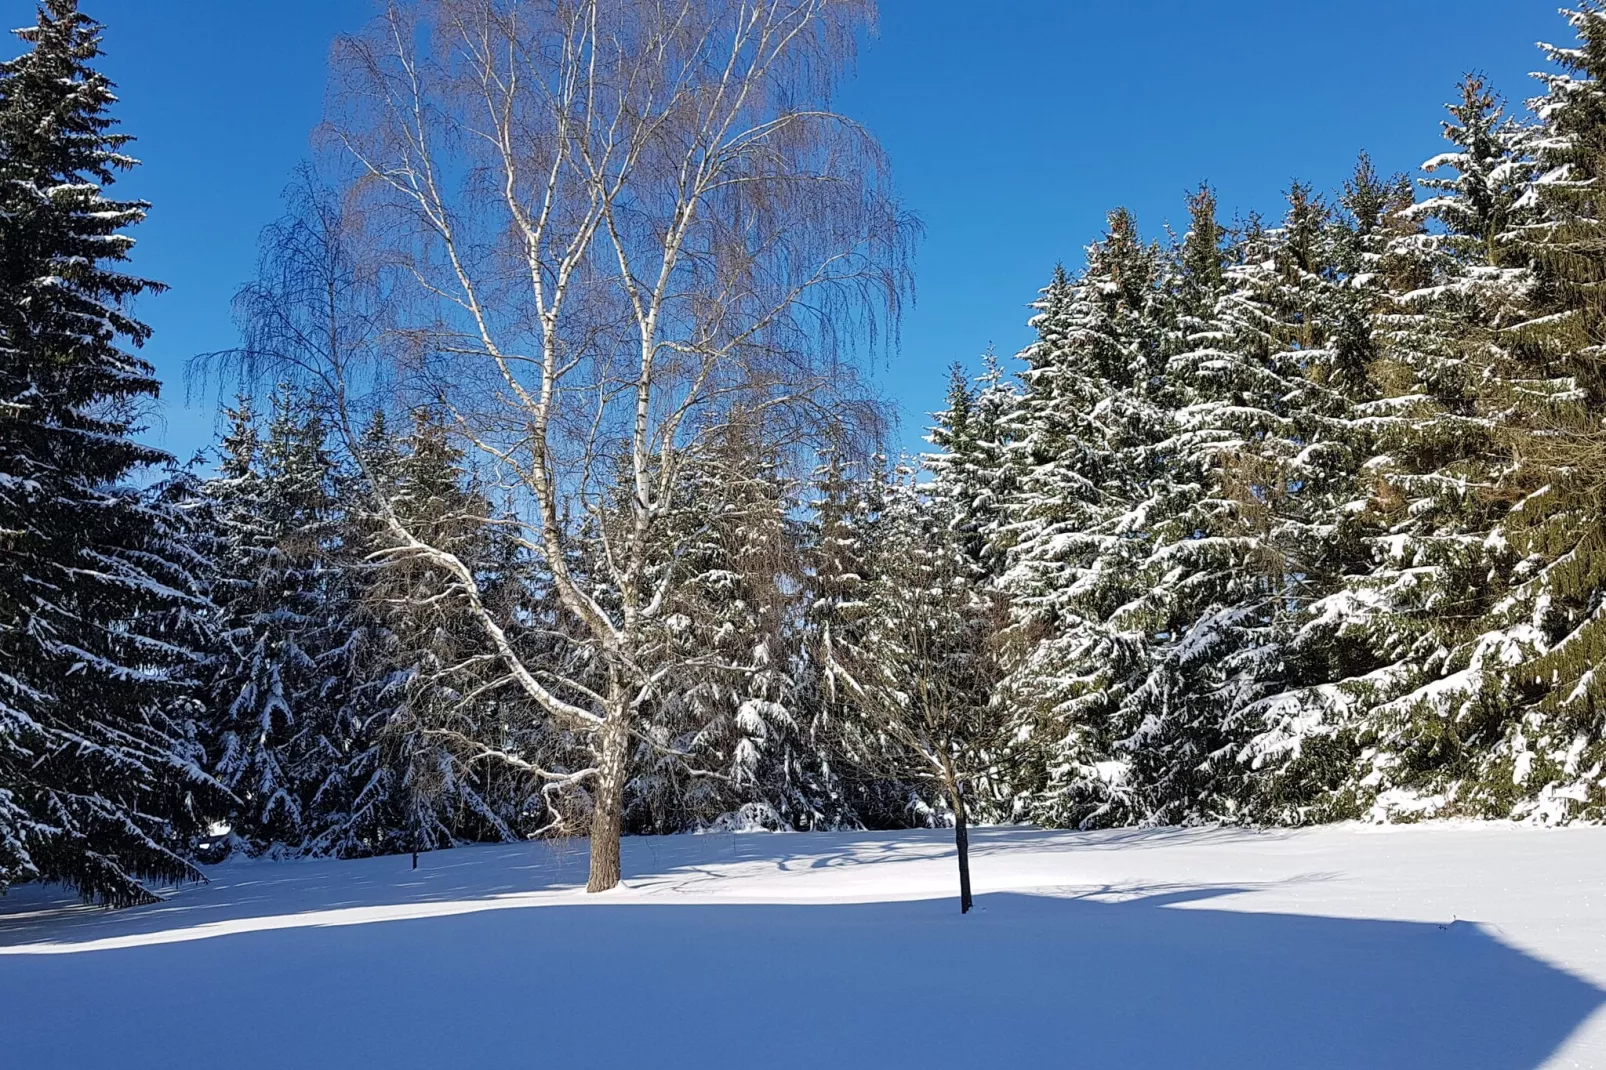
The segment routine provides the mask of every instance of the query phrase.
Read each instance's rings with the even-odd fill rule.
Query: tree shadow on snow
[[[625,901],[546,906],[354,925],[296,928],[101,951],[0,957],[0,1005],[8,1009],[7,1056],[19,1066],[165,1068],[179,1050],[229,1067],[549,1067],[1015,1067],[1444,1070],[1526,1070],[1539,1066],[1603,1000],[1602,990],[1507,945],[1481,927],[1226,911],[1201,905],[1238,889],[1192,888],[1111,901],[1008,894],[980,895],[976,913],[961,918],[951,899],[854,904],[720,905]]]

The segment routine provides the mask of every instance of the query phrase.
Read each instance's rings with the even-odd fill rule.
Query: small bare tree
[[[879,558],[869,600],[866,640],[859,652],[839,669],[839,685],[847,693],[854,715],[845,721],[846,747],[865,771],[897,781],[928,784],[950,804],[954,820],[962,914],[971,910],[967,794],[973,782],[989,775],[999,750],[999,724],[990,703],[999,675],[995,644],[1005,609],[960,545],[944,500],[931,501],[909,473],[890,489]]]
[[[620,881],[620,832],[631,753],[649,737],[638,722],[690,656],[666,640],[665,618],[681,574],[664,522],[688,465],[720,442],[728,413],[786,423],[802,431],[855,420],[854,355],[874,351],[878,326],[895,323],[906,288],[912,226],[894,199],[883,154],[869,133],[827,108],[833,88],[874,14],[873,0],[422,0],[392,4],[370,31],[339,46],[330,133],[358,164],[352,199],[371,234],[386,237],[373,261],[397,266],[412,295],[398,327],[409,339],[401,380],[451,411],[456,432],[518,491],[517,541],[542,561],[592,671],[585,677],[527,663],[483,603],[473,570],[392,511],[393,556],[418,558],[450,573],[511,685],[590,746],[585,768],[540,770],[554,797],[583,785],[591,805],[590,891],[608,890]],[[627,489],[620,517],[619,472]]]

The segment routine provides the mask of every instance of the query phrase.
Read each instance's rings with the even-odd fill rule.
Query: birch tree
[[[894,198],[882,150],[865,130],[829,109],[833,88],[874,16],[873,0],[419,0],[392,4],[367,32],[338,47],[332,136],[357,164],[352,202],[389,245],[374,258],[395,265],[412,292],[398,335],[410,339],[400,380],[447,408],[462,439],[518,493],[517,542],[543,563],[589,669],[582,679],[527,662],[484,606],[473,569],[391,512],[392,557],[423,559],[450,574],[505,673],[504,681],[585,742],[592,761],[582,768],[537,769],[555,798],[582,787],[590,805],[591,892],[617,885],[622,804],[632,757],[659,693],[694,654],[676,653],[664,630],[673,593],[685,579],[676,542],[661,535],[687,467],[720,440],[724,413],[761,413],[802,430],[853,417],[854,363],[876,348],[906,292],[911,225]],[[599,539],[597,568],[575,569],[584,537]],[[621,524],[614,492],[622,469],[629,494]]]

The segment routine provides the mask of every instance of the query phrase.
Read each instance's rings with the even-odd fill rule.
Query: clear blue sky
[[[900,403],[906,445],[917,449],[925,413],[940,404],[948,364],[974,360],[990,343],[1010,354],[1029,340],[1026,307],[1059,259],[1076,266],[1109,207],[1126,205],[1154,235],[1168,220],[1181,222],[1183,192],[1208,178],[1227,210],[1277,211],[1281,192],[1294,177],[1332,188],[1364,148],[1387,170],[1409,169],[1436,152],[1442,107],[1465,70],[1482,70],[1516,101],[1532,93],[1526,73],[1542,66],[1533,42],[1569,36],[1551,0],[882,0],[882,23],[840,105],[876,132],[890,152],[902,193],[928,228],[917,266],[918,302],[906,320],[901,351],[879,373],[886,393]],[[253,270],[257,232],[278,214],[279,195],[321,114],[326,58],[334,34],[357,28],[373,9],[370,0],[83,0],[83,10],[107,24],[105,69],[119,84],[121,115],[145,165],[118,189],[154,202],[150,220],[138,230],[137,269],[173,287],[139,308],[158,333],[147,348],[166,381],[164,416],[149,437],[182,455],[208,444],[214,427],[211,397],[186,405],[183,367],[188,356],[234,343],[228,299]],[[10,22],[22,22],[30,5],[9,0]]]

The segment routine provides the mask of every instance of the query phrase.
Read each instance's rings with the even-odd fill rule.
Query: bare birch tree
[[[687,465],[719,442],[725,413],[760,413],[804,431],[853,418],[854,364],[898,318],[914,229],[894,198],[883,153],[869,133],[828,108],[833,88],[874,14],[873,0],[419,0],[393,4],[367,33],[338,47],[331,134],[358,164],[353,196],[371,233],[387,238],[375,261],[397,265],[413,294],[400,328],[412,339],[403,379],[451,412],[457,433],[518,490],[517,540],[540,559],[594,671],[584,678],[526,662],[483,603],[473,569],[392,512],[393,556],[421,558],[451,574],[511,685],[584,741],[593,760],[582,769],[538,770],[555,794],[583,785],[590,804],[590,891],[608,890],[620,881],[620,831],[631,753],[648,738],[639,721],[690,656],[666,642],[665,615],[682,576],[664,522]],[[621,519],[618,473],[628,489]],[[582,549],[597,563],[581,570]]]

